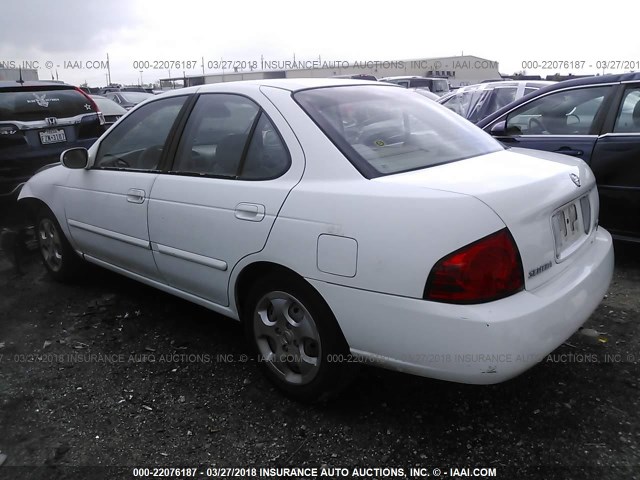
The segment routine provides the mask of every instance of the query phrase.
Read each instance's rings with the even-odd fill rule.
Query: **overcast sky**
[[[48,79],[57,72],[59,79],[76,84],[86,81],[92,86],[104,86],[106,69],[65,68],[64,61],[81,62],[110,58],[112,81],[120,83],[150,82],[168,76],[169,71],[134,68],[134,61],[197,60],[197,65],[185,74],[202,74],[201,58],[210,61],[276,60],[315,59],[345,61],[401,60],[466,54],[499,61],[501,74],[522,70],[522,62],[528,60],[581,60],[594,64],[599,60],[628,60],[640,62],[640,37],[632,26],[640,10],[634,1],[612,0],[599,3],[597,9],[582,1],[485,2],[458,0],[453,2],[324,0],[320,2],[237,0],[196,1],[186,0],[173,2],[122,0],[99,1],[73,0],[24,0],[3,2],[0,20],[0,61],[38,61],[40,79]],[[570,72],[577,74],[600,73],[594,68]],[[557,70],[537,71],[528,68],[526,73],[553,74]],[[183,75],[181,70],[171,75]],[[54,65],[47,70],[48,61]]]

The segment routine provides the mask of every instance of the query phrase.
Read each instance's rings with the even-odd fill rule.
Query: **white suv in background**
[[[450,90],[448,81],[444,78],[433,78],[417,76],[395,76],[393,77],[385,77],[380,79],[379,81],[392,83],[411,89],[427,89],[431,92],[439,96],[447,94]]]

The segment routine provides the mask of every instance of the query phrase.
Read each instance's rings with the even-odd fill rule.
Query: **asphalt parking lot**
[[[80,466],[123,466],[123,478],[133,478],[130,466],[322,467],[402,467],[407,475],[410,467],[440,468],[452,479],[451,468],[496,467],[497,478],[640,478],[640,247],[617,244],[615,276],[608,294],[582,330],[536,367],[510,382],[491,386],[470,386],[425,379],[364,366],[347,392],[330,404],[310,406],[292,402],[273,389],[247,357],[241,329],[236,323],[171,296],[99,269],[90,269],[85,280],[70,286],[50,281],[34,252],[26,256],[23,275],[17,275],[0,252],[0,460],[1,478],[92,478],[98,475],[73,468]],[[366,478],[388,478],[374,473]]]

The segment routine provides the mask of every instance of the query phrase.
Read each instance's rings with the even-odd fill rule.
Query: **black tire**
[[[304,280],[293,275],[281,274],[272,274],[256,280],[244,301],[243,318],[246,335],[260,367],[269,380],[278,388],[294,399],[306,402],[324,401],[335,397],[352,379],[357,369],[355,364],[349,362],[349,348],[334,316],[323,298]]]
[[[48,208],[43,208],[38,214],[36,220],[36,234],[41,258],[45,267],[48,272],[55,280],[65,282],[76,279],[81,273],[84,266],[84,262],[78,255],[69,243],[53,213]]]

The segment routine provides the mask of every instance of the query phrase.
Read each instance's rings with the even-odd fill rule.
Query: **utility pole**
[[[111,84],[111,80],[110,65],[109,55],[107,52],[107,78],[109,86]]]

